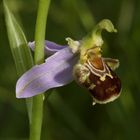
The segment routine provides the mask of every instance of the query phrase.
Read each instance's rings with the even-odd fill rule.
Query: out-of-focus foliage
[[[98,21],[105,18],[109,18],[118,30],[118,34],[112,34],[104,33],[103,37],[105,41],[103,55],[107,57],[118,58],[120,59],[120,66],[117,72],[122,81],[122,94],[119,99],[114,102],[104,105],[98,105],[92,106],[92,99],[86,90],[80,87],[74,82],[62,88],[59,88],[55,90],[50,90],[50,94],[46,96],[44,111],[44,119],[42,136],[42,140],[127,140],[140,139],[140,101],[139,103],[140,95],[140,86],[139,82],[140,72],[140,66],[139,62],[140,56],[140,20],[139,16],[140,10],[140,0],[97,0],[99,1],[91,0],[52,0],[48,18],[46,38],[61,44],[66,44],[65,37],[71,37],[78,40],[82,38],[87,32],[91,30]],[[9,46],[2,7],[2,3],[0,0],[0,123],[0,140],[24,139],[28,139],[28,119],[25,102],[24,100],[15,98],[15,86],[17,78],[16,70]],[[25,33],[28,40],[29,41],[33,40],[35,26],[37,6],[37,1],[33,0],[9,0],[10,8],[16,16]]]

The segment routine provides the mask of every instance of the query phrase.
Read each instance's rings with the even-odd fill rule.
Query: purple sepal
[[[72,72],[73,66],[78,60],[78,56],[74,56],[74,55],[70,50],[68,47],[57,52],[53,55],[46,59],[45,63],[41,64],[42,65],[37,65],[33,67],[28,71],[22,75],[20,79],[17,81],[16,90],[16,97],[19,98],[24,98],[31,97],[46,91],[49,89],[57,87],[63,86],[69,83],[73,80]]]
[[[51,55],[57,52],[58,51],[59,51],[67,47],[67,45],[60,45],[50,41],[46,40],[45,43],[45,49],[44,47],[45,51],[44,49],[45,54],[50,55]],[[34,52],[35,45],[35,41],[31,42],[29,42],[28,45]]]

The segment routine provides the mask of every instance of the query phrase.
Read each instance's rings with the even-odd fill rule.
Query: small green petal
[[[103,20],[96,25],[96,26],[90,34],[89,34],[84,38],[83,39],[81,42],[81,48],[80,46],[81,52],[81,58],[84,56],[87,51],[88,50],[94,47],[101,47],[103,45],[103,41],[101,33],[102,33],[102,30],[105,30],[109,32],[117,32],[117,31],[114,27],[114,26],[110,20],[106,19]]]
[[[68,43],[69,47],[73,53],[77,53],[79,50],[80,42],[78,41],[76,41],[72,39],[69,37],[67,37],[66,40]]]

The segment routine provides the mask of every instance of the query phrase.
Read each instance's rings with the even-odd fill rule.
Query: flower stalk
[[[36,23],[35,36],[35,55],[34,60],[35,64],[39,64],[44,62],[44,44],[45,38],[46,24],[48,12],[49,7],[50,3],[50,0],[39,0],[39,5],[38,10]],[[34,97],[33,97],[32,114],[32,121],[30,125],[30,140],[40,140],[41,134],[42,123],[43,115],[43,93]]]

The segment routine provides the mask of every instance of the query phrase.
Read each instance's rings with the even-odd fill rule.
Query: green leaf
[[[8,4],[7,0],[4,0],[3,2],[4,8],[5,20],[6,22],[7,32],[9,40],[10,46],[14,60],[16,67],[18,75],[19,76],[20,76],[26,71],[33,66],[33,59],[30,50],[27,45],[27,41],[25,36],[20,26],[16,20],[14,16],[11,12],[8,6]],[[32,98],[28,99],[26,99],[27,106],[29,118],[30,122],[31,121],[30,117],[31,119],[32,102]]]
[[[6,23],[7,30],[10,46],[15,63],[17,70],[17,72],[19,76],[23,74],[26,71],[33,66],[33,61],[32,56],[30,50],[27,46],[27,41],[25,36],[21,28],[17,22],[15,18],[8,7],[7,3],[9,3],[5,0],[3,1],[4,7],[4,11]]]

